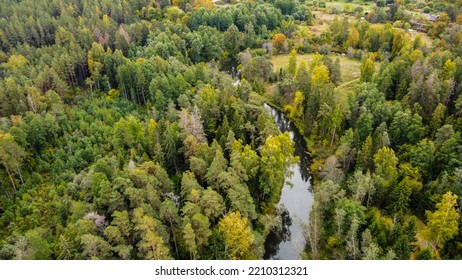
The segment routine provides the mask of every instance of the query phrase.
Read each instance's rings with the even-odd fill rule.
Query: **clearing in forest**
[[[332,54],[328,56],[335,61],[338,58],[340,61],[341,70],[342,78],[342,83],[346,83],[359,78],[360,76],[360,66],[361,62],[356,60],[351,59],[337,54]],[[282,55],[278,55],[272,56],[270,60],[273,64],[274,71],[279,71],[280,68],[285,68],[289,65],[289,60],[290,54],[284,54]],[[308,67],[313,58],[315,54],[297,54],[297,66],[304,60]]]

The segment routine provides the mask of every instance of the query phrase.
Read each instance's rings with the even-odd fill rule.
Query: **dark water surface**
[[[306,151],[306,144],[302,136],[293,124],[286,118],[284,114],[273,108],[265,104],[265,108],[271,113],[279,129],[282,133],[289,132],[291,138],[295,144],[295,155],[300,157],[300,162],[290,168],[294,175],[290,178],[286,178],[286,182],[283,188],[278,206],[280,210],[283,222],[283,227],[279,232],[272,231],[268,236],[265,242],[265,252],[264,259],[296,260],[300,259],[300,255],[303,251],[306,243],[305,239],[304,230],[309,220],[309,214],[313,201],[313,196],[310,189],[311,188],[309,168],[310,160]]]

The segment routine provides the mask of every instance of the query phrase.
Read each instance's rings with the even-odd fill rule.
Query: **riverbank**
[[[312,141],[304,135],[304,132],[302,128],[300,123],[295,119],[291,118],[289,112],[276,104],[269,99],[270,98],[265,98],[265,103],[269,105],[271,107],[283,113],[284,113],[285,117],[289,119],[297,129],[303,136],[303,138],[306,144],[306,149],[308,156],[313,157],[315,150],[310,149]]]
[[[280,228],[272,231],[267,237],[265,243],[265,259],[295,260],[300,259],[305,250],[306,242],[306,231],[309,220],[309,214],[314,201],[311,189],[309,166],[311,161],[306,150],[307,145],[304,138],[295,125],[282,111],[265,103],[265,107],[269,111],[280,131],[284,133],[288,132],[295,148],[294,155],[300,158],[298,163],[290,167],[291,175],[287,176],[277,205],[278,212],[282,219],[282,224]]]

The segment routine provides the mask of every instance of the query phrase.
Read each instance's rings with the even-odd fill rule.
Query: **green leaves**
[[[205,175],[208,185],[212,186],[215,189],[220,189],[220,187],[218,183],[220,178],[220,174],[225,171],[226,171],[227,167],[227,161],[222,152],[221,147],[218,147],[215,152],[215,156],[212,162]]]
[[[382,147],[374,156],[375,174],[380,177],[380,182],[383,187],[389,187],[397,179],[398,173],[397,169],[398,159],[395,155],[394,151],[387,147]]]
[[[392,142],[392,145],[397,146],[405,144],[405,143],[414,144],[421,140],[425,130],[422,123],[422,117],[417,114],[412,114],[410,110],[406,109],[407,110],[397,112],[390,126],[390,134]]]
[[[219,217],[224,213],[225,207],[223,199],[220,195],[220,194],[215,191],[209,187],[207,189],[203,191],[202,196],[200,202],[201,207],[203,210],[205,215],[213,220],[214,220]]]
[[[116,149],[128,149],[132,148],[136,149],[144,146],[146,141],[144,131],[142,124],[140,120],[133,116],[128,116],[126,119],[124,118],[121,119],[115,124],[113,132],[113,142]]]
[[[449,193],[444,194],[440,202],[435,205],[437,209],[433,212],[429,211],[426,211],[427,222],[427,226],[426,235],[432,242],[434,251],[437,248],[443,248],[445,243],[457,234],[458,230],[458,226],[460,214],[456,211],[455,207],[457,204],[457,195],[447,192]]]
[[[294,151],[294,145],[288,133],[284,133],[277,136],[271,136],[267,138],[264,145],[261,149],[261,164],[260,189],[261,193],[260,200],[270,205],[277,202],[286,176],[290,174],[289,167],[297,162],[299,159],[293,155]]]
[[[140,240],[137,245],[139,252],[139,256],[144,259],[158,260],[163,259],[171,259],[170,255],[170,251],[166,243],[165,237],[162,233],[163,228],[160,222],[156,219],[145,214],[141,208],[134,209],[133,220],[135,226],[134,228],[140,236]]]
[[[360,81],[363,82],[368,82],[366,83],[372,82],[372,80],[375,70],[374,62],[371,59],[367,58],[363,60],[363,61],[360,68],[361,72]]]
[[[23,181],[22,176],[20,170],[21,166],[26,154],[23,148],[18,145],[14,140],[11,134],[7,133],[3,133],[0,129],[0,161],[7,172],[9,178],[12,186],[16,191],[16,184],[14,179],[13,174],[16,173],[20,176],[21,181]]]

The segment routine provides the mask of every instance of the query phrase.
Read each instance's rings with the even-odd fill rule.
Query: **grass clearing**
[[[411,40],[413,40],[418,36],[420,36],[422,40],[425,44],[427,47],[431,47],[433,43],[433,40],[425,33],[413,30],[414,31],[410,32],[409,33]]]
[[[310,32],[314,35],[318,35],[322,34],[325,30],[329,30],[329,25],[336,17],[341,21],[344,17],[348,17],[350,23],[359,19],[349,14],[336,14],[328,13],[326,9],[322,10],[321,9],[317,10],[312,11],[316,19],[316,24],[309,26]],[[427,47],[431,47],[433,42],[433,41],[426,33],[414,30],[405,30],[409,35],[412,41],[418,36],[420,36]],[[339,10],[342,6],[342,10],[345,3],[341,2],[337,2],[327,2],[328,6],[335,7]],[[366,11],[371,10],[371,7],[366,5],[361,4],[357,4],[357,6],[363,6],[365,12]],[[381,23],[376,23],[375,25],[384,25]]]
[[[345,83],[352,81],[360,77],[360,66],[361,62],[336,54],[332,54],[328,56],[334,60],[334,61],[338,58],[340,61],[341,70],[342,78],[342,82]],[[284,54],[282,55],[278,55],[272,56],[270,60],[273,64],[273,70],[278,72],[280,68],[285,68],[288,66],[290,54]],[[297,54],[297,66],[304,60],[308,67],[313,58],[315,54]]]

